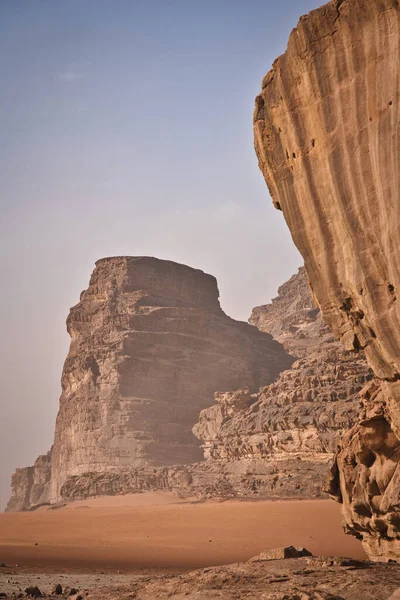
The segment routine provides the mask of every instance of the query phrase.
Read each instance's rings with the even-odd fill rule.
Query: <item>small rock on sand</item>
[[[25,589],[25,591],[26,595],[35,598],[42,597],[42,594],[40,590],[37,586],[30,586]]]
[[[53,588],[52,593],[54,595],[61,595],[63,591],[63,589],[60,583],[59,583]]]
[[[249,559],[249,562],[260,562],[264,561],[285,559],[292,558],[297,558],[307,556],[312,556],[312,553],[304,548],[296,548],[293,546],[286,546],[283,547],[267,550]]]

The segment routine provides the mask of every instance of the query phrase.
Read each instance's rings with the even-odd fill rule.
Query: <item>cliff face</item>
[[[62,375],[62,392],[51,457],[38,459],[34,467],[17,471],[13,478],[13,494],[8,510],[20,510],[45,502],[55,503],[62,499],[61,490],[68,479],[92,472],[99,474],[120,469],[194,462],[203,456],[191,429],[203,408],[211,403],[215,389],[226,390],[246,385],[254,392],[260,385],[273,381],[280,371],[290,366],[293,360],[272,337],[245,323],[234,321],[224,314],[219,305],[216,279],[200,271],[171,262],[144,257],[118,257],[98,260],[87,290],[82,293],[79,304],[72,308],[66,324],[72,342]]]
[[[63,452],[66,432],[69,445],[72,441],[64,424],[67,420],[80,419],[88,437],[101,434],[106,443],[97,453],[103,462],[87,461],[62,471],[56,500],[61,502],[101,495],[154,490],[172,491],[183,496],[196,496],[202,498],[247,498],[296,497],[305,498],[321,496],[323,483],[341,437],[356,422],[359,409],[359,390],[373,377],[362,357],[344,350],[323,322],[319,311],[313,303],[304,267],[297,274],[279,288],[278,295],[270,304],[254,309],[250,320],[266,331],[271,331],[298,360],[272,383],[259,389],[246,387],[235,391],[214,393],[216,404],[194,414],[185,435],[196,420],[193,432],[202,441],[205,461],[193,463],[191,452],[184,455],[176,433],[169,440],[172,450],[179,448],[179,458],[164,461],[163,466],[148,455],[138,461],[133,454],[124,462],[115,459],[115,453],[107,455],[114,440],[107,441],[107,424],[120,417],[114,406],[105,405],[102,409],[110,412],[103,431],[91,430],[82,416],[97,398],[83,387],[79,399],[84,406],[79,418],[74,414],[80,410],[74,403],[67,417],[58,417],[54,452],[37,460],[34,467],[18,470],[13,479],[14,494],[8,510],[21,510],[50,500],[51,464],[58,455],[60,465],[66,460],[61,452],[55,450],[57,443]],[[152,420],[147,418],[140,439],[143,443],[143,452],[147,451],[145,435],[153,435]],[[77,348],[75,358],[85,362],[87,339]],[[112,357],[116,350],[100,344],[98,336],[92,345]],[[171,331],[171,324],[163,322],[151,331]],[[68,445],[72,459],[81,456],[78,446]],[[71,311],[71,318],[82,313],[80,308],[86,302],[83,296],[81,303]],[[204,316],[216,327],[211,307]],[[88,332],[95,332],[99,328],[88,321],[85,326]],[[119,431],[133,437],[138,435],[136,429]],[[128,452],[132,449],[131,441],[121,438]],[[103,331],[106,322],[103,306],[100,323]],[[82,442],[83,451],[95,453],[94,449]],[[217,314],[227,322],[233,323],[218,309]],[[78,369],[69,367],[63,373],[75,373]],[[84,315],[92,315],[93,310],[85,307]],[[113,307],[114,318],[123,311]],[[252,328],[245,326],[243,330],[255,332]],[[147,298],[146,319],[150,303]],[[210,405],[211,392],[206,399]],[[268,349],[272,340],[268,335]],[[162,304],[159,296],[156,305]],[[195,444],[193,450],[200,450]],[[268,366],[272,359],[269,354]]]
[[[51,451],[44,455],[42,455],[37,458],[33,466],[16,470],[12,477],[12,496],[7,506],[7,511],[17,512],[23,510],[28,507],[48,503],[50,489],[51,467]]]
[[[192,431],[203,441],[204,456],[211,461],[228,462],[239,471],[239,464],[253,463],[254,480],[252,484],[254,491],[270,495],[307,497],[320,495],[328,469],[343,434],[356,422],[359,411],[359,392],[373,376],[362,356],[347,352],[333,336],[322,320],[319,310],[315,307],[308,285],[305,269],[301,268],[297,274],[279,288],[277,297],[270,304],[253,309],[250,321],[261,329],[274,333],[277,339],[299,359],[273,383],[252,394],[248,389],[214,395],[217,403],[201,412],[199,422]]]
[[[400,308],[396,298],[400,281],[399,241],[400,227],[399,200],[399,103],[400,99],[399,46],[400,9],[398,0],[335,0],[302,18],[290,37],[287,49],[264,79],[254,114],[255,145],[260,165],[276,207],[282,210],[296,245],[303,256],[310,283],[325,320],[347,349],[364,349],[368,361],[379,381],[363,393],[363,410],[360,422],[343,438],[330,491],[343,504],[347,530],[361,538],[371,558],[399,558],[400,518],[399,478],[400,430]]]

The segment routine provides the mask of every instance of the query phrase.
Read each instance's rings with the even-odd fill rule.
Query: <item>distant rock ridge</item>
[[[326,321],[346,349],[364,352],[377,379],[361,394],[362,408],[360,419],[342,439],[328,492],[342,504],[346,531],[361,539],[368,554],[374,560],[400,560],[400,304],[398,300],[400,285],[400,190],[399,181],[400,147],[399,125],[400,121],[400,6],[398,0],[334,0],[302,17],[290,36],[286,52],[276,60],[263,80],[261,92],[256,98],[254,116],[254,138],[259,164],[276,208],[282,211],[296,245],[302,255],[314,295]]]
[[[216,404],[203,410],[193,432],[202,440],[206,459],[219,463],[230,462],[230,471],[242,470],[241,465],[253,466],[254,479],[252,483],[254,494],[308,497],[321,495],[328,470],[342,436],[357,421],[360,408],[359,392],[374,377],[363,356],[345,350],[322,320],[319,309],[314,305],[305,270],[302,266],[297,274],[279,288],[278,295],[271,303],[254,309],[249,321],[263,330],[272,333],[298,360],[274,382],[254,393],[247,389],[215,394]]]
[[[271,303],[254,308],[250,317],[249,322],[260,330],[271,334],[273,338],[283,344],[286,350],[298,358],[308,356],[322,346],[331,349],[341,349],[340,345],[322,318],[319,310],[316,306],[310,289],[306,272],[303,265],[290,279],[278,288],[278,295]]]
[[[248,386],[254,392],[262,385],[273,381],[281,371],[289,367],[294,360],[269,334],[261,332],[251,325],[233,320],[222,311],[218,299],[219,293],[215,278],[198,270],[172,262],[148,257],[114,257],[99,260],[91,277],[88,289],[82,292],[79,303],[71,309],[66,324],[72,341],[62,374],[62,392],[51,453],[37,459],[34,466],[17,470],[12,479],[13,493],[7,510],[24,510],[45,503],[62,502],[66,482],[87,473],[108,474],[113,475],[124,470],[192,463],[201,459],[202,452],[191,430],[201,410],[211,404],[215,390],[227,390]]]
[[[202,498],[253,498],[306,498],[323,496],[323,487],[341,437],[357,420],[360,408],[359,392],[372,380],[372,373],[362,356],[345,350],[329,331],[313,302],[304,267],[279,289],[278,296],[271,303],[253,310],[251,321],[274,333],[285,346],[300,357],[272,383],[255,392],[248,388],[215,393],[215,404],[201,411],[198,422],[192,430],[203,443],[205,462],[155,468],[132,468],[106,473],[93,472],[67,479],[61,491],[64,502],[97,495],[156,490],[172,491],[182,496],[194,496]]]
[[[201,498],[300,498],[321,497],[325,479],[341,436],[356,422],[359,409],[359,390],[373,377],[362,357],[345,351],[326,326],[313,302],[304,267],[278,290],[278,296],[271,303],[254,309],[250,321],[261,329],[272,331],[288,350],[300,358],[270,384],[259,389],[242,387],[235,391],[215,392],[215,404],[194,414],[194,433],[202,441],[205,461],[197,462],[186,459],[163,465],[154,461],[129,461],[104,465],[84,464],[82,469],[64,471],[56,502],[64,502],[102,495],[143,492],[153,490],[170,491],[182,496],[195,496]],[[18,470],[14,476],[14,494],[8,510],[33,507],[50,501],[51,457],[49,453],[37,460],[34,467]],[[210,406],[212,394],[207,398]]]

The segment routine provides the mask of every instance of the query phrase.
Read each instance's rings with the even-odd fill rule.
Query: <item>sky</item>
[[[276,57],[285,50],[288,36],[300,16],[321,4],[311,0],[201,0],[17,0],[0,1],[0,74],[2,85],[0,100],[0,248],[1,252],[0,339],[0,508],[8,500],[10,477],[15,468],[29,465],[51,447],[60,391],[60,376],[69,341],[64,324],[70,307],[77,303],[98,258],[116,255],[148,255],[184,263],[217,276],[223,309],[232,317],[247,321],[253,307],[270,301],[279,286],[293,274],[302,263],[282,217],[273,207],[253,150],[252,117],[254,98],[259,92],[262,79]]]

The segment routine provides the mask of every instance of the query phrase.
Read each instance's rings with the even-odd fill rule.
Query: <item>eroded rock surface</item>
[[[153,600],[157,598],[171,598],[177,600],[192,598],[239,600],[247,598],[259,598],[265,600],[362,600],[369,598],[376,600],[387,600],[388,596],[399,586],[400,577],[398,565],[376,565],[344,559],[328,557],[309,557],[305,558],[250,562],[201,569],[180,575],[138,578],[129,585],[113,589],[97,590],[104,597],[121,600],[131,598],[133,592],[138,600]]]
[[[310,289],[305,267],[300,267],[297,273],[286,282],[278,288],[278,295],[271,303],[254,308],[250,317],[249,322],[260,330],[269,333],[297,358],[304,357],[316,352],[321,347],[330,349],[334,348],[338,350],[341,348],[328,326],[324,323],[319,310],[316,306]]]
[[[359,393],[367,382],[372,379],[372,374],[363,356],[345,350],[332,334],[322,320],[320,312],[314,305],[303,266],[297,274],[279,288],[278,295],[271,303],[254,309],[250,321],[261,329],[272,333],[293,355],[301,357],[273,383],[254,393],[247,389],[215,394],[216,404],[203,410],[193,432],[202,440],[206,459],[215,463],[232,483],[232,473],[241,474],[240,484],[234,482],[234,489],[247,488],[247,495],[275,497],[309,497],[321,495],[325,477],[343,434],[356,423],[360,409]]]
[[[46,454],[39,456],[32,467],[22,468],[16,470],[12,477],[12,486],[13,494],[7,506],[7,510],[17,512],[23,510],[32,505],[39,505],[48,503],[51,473],[51,451]]]
[[[364,349],[368,362],[381,383],[371,395],[367,389],[365,416],[343,440],[337,461],[338,472],[330,489],[331,494],[343,502],[347,530],[361,538],[369,555],[376,559],[400,558],[400,509],[398,477],[398,451],[400,436],[400,306],[397,299],[400,282],[399,238],[400,230],[399,194],[400,50],[400,8],[398,0],[335,0],[301,18],[290,37],[286,53],[278,58],[264,79],[254,114],[255,145],[260,165],[276,208],[282,210],[296,245],[303,256],[310,283],[325,320],[347,349]]]
[[[400,442],[390,425],[390,414],[388,414],[386,400],[379,381],[375,380],[362,391],[362,409],[360,420],[342,439],[326,490],[332,497],[343,504],[343,513],[345,530],[362,540],[369,557],[374,560],[399,560],[400,545],[399,539],[400,521],[399,507],[400,501]]]
[[[279,289],[278,296],[270,304],[254,309],[250,321],[261,329],[272,334],[294,355],[301,357],[274,382],[255,391],[247,387],[231,392],[216,392],[216,404],[196,415],[195,435],[202,440],[206,461],[193,463],[160,465],[134,462],[123,464],[109,462],[107,466],[91,464],[82,472],[67,472],[58,493],[57,502],[65,502],[97,496],[150,491],[171,491],[183,497],[192,496],[200,498],[308,498],[321,496],[323,484],[341,436],[356,422],[359,411],[359,391],[372,376],[363,357],[345,351],[323,322],[319,311],[313,303],[304,267]],[[33,474],[31,469],[18,471],[14,476],[15,494],[9,508],[16,510],[43,502],[44,493],[40,502],[25,500],[26,490],[34,490],[26,483],[27,473]],[[41,481],[45,473],[41,477],[36,464],[35,477]]]
[[[273,381],[281,371],[294,361],[272,337],[247,324],[230,319],[221,309],[218,298],[219,294],[215,278],[200,271],[180,264],[146,257],[118,257],[98,260],[88,288],[81,295],[80,302],[72,308],[66,324],[72,341],[62,374],[62,392],[51,454],[39,458],[33,467],[17,471],[13,478],[13,494],[8,510],[22,510],[45,502],[56,503],[63,499],[61,491],[65,483],[75,477],[95,472],[96,477],[109,473],[111,480],[119,470],[194,462],[203,456],[198,443],[191,431],[201,409],[211,404],[215,390],[228,390],[246,385],[254,392],[263,384]]]
[[[277,600],[389,600],[399,597],[396,591],[400,584],[400,567],[396,564],[377,564],[333,557],[304,557],[279,560],[251,561],[222,566],[204,568],[188,572],[159,574],[150,571],[144,574],[125,574],[106,573],[61,575],[64,588],[62,597],[54,592],[55,586],[60,579],[60,575],[40,575],[40,589],[43,597],[50,599],[68,598],[73,585],[81,597],[101,598],[107,600],[151,600],[169,598],[175,600],[193,599],[210,600],[240,600],[244,599]],[[9,599],[19,598],[20,590],[38,580],[35,576],[8,572],[9,579],[2,581],[2,589]]]

